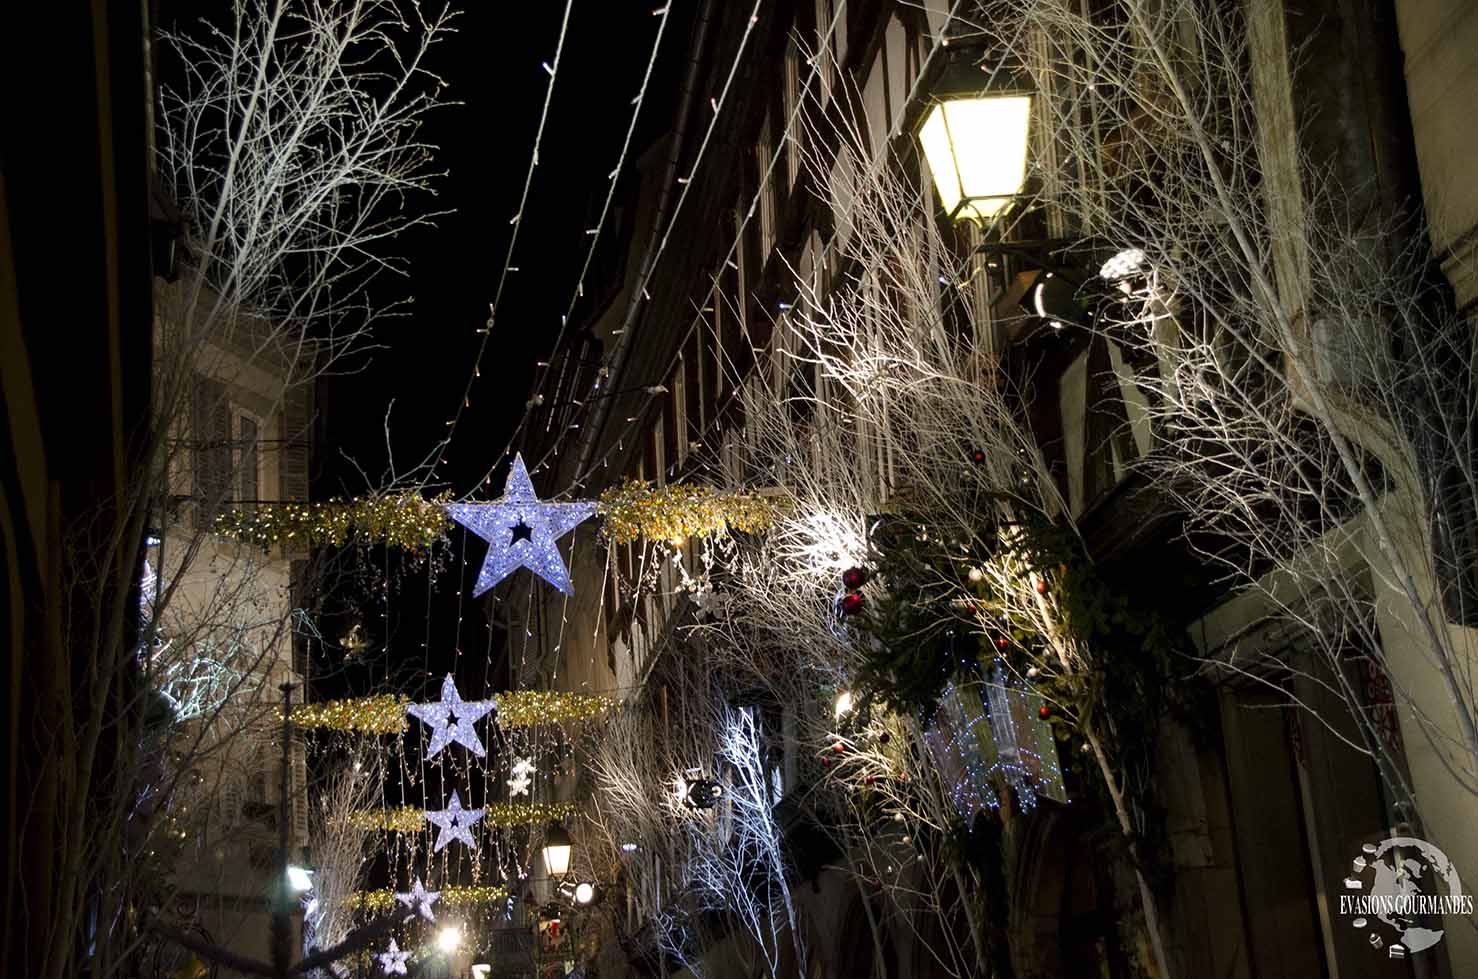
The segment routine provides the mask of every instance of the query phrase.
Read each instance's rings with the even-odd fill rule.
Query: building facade
[[[820,0],[767,10],[753,25],[736,5],[706,4],[692,28],[692,59],[672,134],[646,154],[622,242],[626,252],[571,344],[557,353],[531,431],[556,435],[523,451],[552,461],[535,479],[591,497],[624,476],[664,485],[700,471],[751,487],[765,480],[746,466],[745,385],[765,373],[773,390],[816,380],[785,377],[796,341],[787,326],[800,281],[822,294],[850,287],[841,259],[850,225],[837,200],[820,192],[814,161],[857,168],[888,159],[923,177],[914,131],[953,54],[970,45],[972,11]],[[1186,976],[1463,976],[1478,968],[1478,941],[1459,919],[1448,919],[1443,945],[1406,963],[1390,962],[1340,910],[1344,874],[1362,846],[1409,833],[1431,839],[1461,868],[1478,867],[1478,843],[1464,817],[1471,801],[1414,722],[1442,697],[1404,623],[1401,604],[1353,551],[1348,574],[1366,582],[1392,678],[1357,647],[1348,652],[1366,710],[1379,720],[1421,806],[1419,823],[1390,796],[1352,727],[1312,720],[1338,717],[1299,638],[1280,627],[1264,601],[1279,585],[1225,592],[1179,543],[1175,513],[1156,509],[1135,466],[1154,446],[1122,348],[1085,335],[1033,363],[1040,381],[1023,410],[1050,451],[1061,494],[1101,566],[1127,578],[1157,567],[1178,588],[1184,642],[1214,664],[1261,651],[1307,680],[1270,679],[1258,669],[1214,669],[1214,707],[1205,744],[1167,720],[1161,733],[1155,778],[1165,815],[1165,925],[1172,974]],[[1258,142],[1269,201],[1303,200],[1301,158],[1339,172],[1349,214],[1376,229],[1425,200],[1433,250],[1463,312],[1472,305],[1470,188],[1455,173],[1461,127],[1445,124],[1475,86],[1468,5],[1253,0],[1240,6],[1252,38],[1247,72],[1260,123]],[[615,695],[667,721],[683,653],[682,627],[698,614],[684,584],[702,568],[690,545],[665,556],[639,544],[604,547],[590,527],[577,532],[570,559],[577,594],[530,601],[524,685]],[[1043,803],[1028,812],[1001,807],[1011,972],[1018,977],[1140,975],[1148,958],[1116,925],[1136,908],[1135,880],[1122,859],[1104,859],[1088,806]],[[783,961],[778,974],[835,975],[939,975],[929,930],[955,926],[947,920],[893,925],[883,950],[867,936],[865,898],[844,876],[819,865],[800,888],[811,962]],[[1040,269],[1028,258],[978,250],[990,233],[970,224],[950,227],[962,261],[979,269],[955,301],[972,304],[978,353],[991,364],[1017,359],[1048,316],[1019,310]],[[1060,240],[1072,230],[1049,208],[1013,224],[1006,241]],[[857,125],[874,159],[843,161],[815,119]],[[625,920],[626,958],[658,974],[679,964],[639,952],[658,922]],[[786,719],[775,718],[777,805],[797,786],[799,761],[785,753]],[[723,119],[701,167],[691,169],[721,93]],[[1034,127],[1029,151],[1040,160],[1059,152],[1049,127]],[[739,974],[741,957],[708,947],[708,971]],[[641,877],[668,881],[679,903],[683,869],[666,865]],[[1453,623],[1454,647],[1472,663],[1472,631]],[[856,462],[886,482],[892,461],[885,455]],[[1408,526],[1405,547],[1425,548],[1425,532]],[[1092,5],[1109,22],[1116,4]],[[1311,711],[1289,707],[1290,688]]]

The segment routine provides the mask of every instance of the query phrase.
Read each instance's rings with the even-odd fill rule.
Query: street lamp
[[[458,948],[461,942],[461,933],[459,928],[453,924],[442,929],[437,936],[437,945],[443,953],[450,954]]]
[[[565,828],[559,823],[551,823],[546,832],[542,853],[547,872],[551,878],[562,880],[569,871],[572,848],[572,840]]]
[[[286,873],[288,885],[294,892],[301,893],[312,890],[313,886],[311,878],[312,870],[296,865],[289,865],[286,869]]]
[[[957,63],[948,68],[916,133],[942,205],[952,220],[971,219],[987,224],[1020,193],[1025,182],[1032,97],[1030,92],[1015,86],[1002,90],[998,84],[988,85],[973,65]]]

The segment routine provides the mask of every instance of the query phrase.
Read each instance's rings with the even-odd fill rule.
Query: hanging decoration
[[[470,885],[466,886],[445,886],[439,891],[426,893],[440,899],[440,906],[451,908],[468,908],[491,905],[506,901],[512,895],[504,888],[493,885]],[[356,892],[349,896],[347,903],[352,908],[373,913],[382,913],[392,910],[398,902],[402,904],[406,903],[402,898],[411,896],[396,893],[388,889]]]
[[[440,891],[427,891],[420,878],[416,878],[410,891],[402,893],[394,893],[394,900],[410,909],[413,913],[417,913],[430,922],[434,922],[435,918],[430,906],[442,896]]]
[[[483,810],[484,825],[500,828],[546,824],[553,821],[563,821],[579,814],[579,807],[573,802],[509,802],[505,803],[489,803]],[[349,815],[346,820],[355,828],[364,831],[415,832],[424,828],[427,817],[426,811],[415,807],[403,806],[386,809],[363,810]]]
[[[407,729],[408,697],[396,694],[379,694],[368,697],[295,705],[290,715],[293,724],[300,727],[377,735],[403,732]],[[548,691],[513,691],[499,694],[491,700],[498,713],[496,720],[501,728],[510,729],[549,724],[578,723],[599,717],[615,706],[615,700],[604,696]],[[280,722],[281,714],[279,710],[275,715]]]
[[[604,519],[603,533],[611,543],[624,544],[640,539],[666,541],[677,546],[690,537],[705,537],[726,531],[753,532],[768,529],[787,508],[784,499],[742,491],[727,492],[703,485],[671,484],[658,488],[648,481],[629,479],[603,492],[599,500],[599,511]]]
[[[430,501],[414,494],[395,494],[352,499],[310,503],[255,504],[250,508],[230,509],[216,516],[214,533],[265,548],[281,543],[330,546],[382,544],[409,551],[425,551],[444,538],[450,526],[446,518],[447,495]]]
[[[1068,801],[1057,756],[1056,742],[1049,722],[1052,713],[1039,694],[1011,682],[998,662],[993,668],[986,692],[991,738],[985,749],[988,771],[1004,779],[1012,788],[1024,806],[1031,806],[1039,795],[1064,803]]]
[[[554,542],[595,513],[595,502],[543,503],[536,497],[521,455],[516,455],[501,498],[493,504],[450,504],[445,508],[452,518],[488,542],[489,548],[472,594],[480,595],[521,567],[527,568],[567,595],[574,593],[567,569]]]
[[[515,798],[528,794],[535,768],[532,758],[518,758],[511,769],[511,778],[505,783],[509,789],[510,798]]]
[[[407,705],[404,711],[432,728],[431,740],[426,753],[428,759],[437,755],[448,744],[454,742],[462,744],[478,757],[485,757],[485,749],[475,730],[475,722],[496,709],[495,700],[463,702],[456,689],[453,677],[449,673],[444,679],[441,690],[441,700],[437,703]]]
[[[499,727],[509,729],[556,723],[588,721],[604,714],[615,706],[615,700],[605,696],[541,690],[522,690],[502,693],[497,698]]]
[[[949,683],[940,699],[938,713],[925,735],[958,813],[967,819],[984,807],[995,808],[1001,803],[996,788],[1008,786],[1023,809],[1033,808],[1040,796],[1064,803],[1068,801],[1050,723],[1040,714],[1044,705],[1039,694],[1012,682],[998,662],[986,682]]]
[[[393,937],[386,951],[375,956],[386,974],[407,974],[407,960],[411,953],[411,950],[400,950]]]
[[[405,720],[408,698],[395,694],[380,694],[369,697],[301,704],[292,707],[289,716],[295,726],[312,729],[323,729],[379,735],[404,731],[407,725]],[[276,717],[281,720],[280,710]]]
[[[471,833],[471,827],[484,817],[485,810],[481,808],[475,809],[463,809],[457,790],[453,790],[450,802],[445,809],[438,811],[427,810],[424,815],[426,820],[440,829],[432,852],[440,852],[451,840],[460,840],[471,849],[476,849],[476,843]]]

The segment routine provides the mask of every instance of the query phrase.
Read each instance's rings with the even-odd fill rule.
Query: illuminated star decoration
[[[396,893],[395,897],[398,902],[403,904],[413,912],[418,913],[428,921],[432,922],[436,921],[430,907],[441,896],[439,891],[426,891],[421,880],[417,878],[413,883],[412,889],[405,893]]]
[[[436,703],[407,705],[406,712],[432,728],[432,734],[426,757],[434,757],[448,744],[454,741],[463,745],[479,757],[485,757],[485,749],[475,730],[474,723],[495,709],[496,703],[490,700],[465,702],[460,699],[452,676],[448,674],[443,681],[440,702]]]
[[[512,766],[511,773],[513,777],[506,782],[512,798],[528,794],[535,768],[532,758],[521,758]]]
[[[401,951],[392,937],[387,951],[376,956],[386,974],[407,974],[406,962],[411,953],[410,949]]]
[[[458,794],[454,789],[448,808],[440,811],[425,811],[425,817],[427,821],[438,826],[440,830],[433,851],[438,852],[453,840],[461,840],[470,848],[476,849],[476,843],[470,832],[470,827],[483,818],[486,809],[463,809]]]
[[[595,513],[596,505],[593,501],[566,503],[544,503],[537,499],[521,455],[516,455],[500,501],[487,504],[453,504],[446,507],[451,518],[489,542],[489,547],[472,595],[480,595],[521,567],[527,568],[567,595],[574,593],[567,569],[554,542]]]

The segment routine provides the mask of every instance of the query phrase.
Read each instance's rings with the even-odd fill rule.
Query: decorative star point
[[[407,975],[406,962],[412,951],[399,949],[395,940],[392,938],[387,951],[376,956],[386,974],[396,974]]]
[[[420,879],[416,878],[410,891],[403,893],[397,893],[395,897],[396,901],[404,905],[414,913],[418,913],[428,921],[434,923],[435,918],[430,906],[440,898],[440,891],[427,891]]]
[[[496,701],[462,701],[457,691],[453,677],[449,673],[443,681],[440,701],[435,703],[407,705],[406,712],[432,728],[432,734],[426,757],[434,757],[447,745],[455,741],[466,747],[478,757],[484,757],[486,752],[475,730],[475,722],[496,709]]]
[[[471,827],[484,817],[485,808],[469,809],[463,808],[456,790],[454,790],[447,808],[439,811],[425,811],[427,821],[439,827],[438,837],[434,846],[434,852],[438,852],[453,840],[460,840],[470,848],[475,849],[476,843],[470,832]]]
[[[521,567],[527,568],[567,595],[574,593],[568,571],[556,545],[558,539],[595,513],[595,502],[542,503],[535,494],[521,455],[516,454],[500,500],[486,504],[452,504],[447,507],[450,517],[488,542],[488,550],[472,594],[476,598]]]

